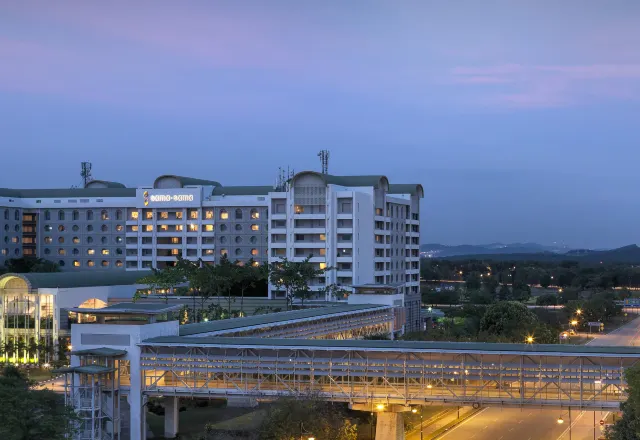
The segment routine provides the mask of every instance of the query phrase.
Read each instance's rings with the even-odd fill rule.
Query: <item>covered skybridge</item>
[[[315,391],[328,399],[356,404],[395,404],[408,405],[439,404],[568,407],[587,409],[615,409],[626,399],[624,371],[640,360],[640,348],[554,345],[500,344],[354,340],[313,340],[167,336],[149,339],[140,344],[143,391],[146,395],[221,396],[247,396],[267,400],[279,395]]]

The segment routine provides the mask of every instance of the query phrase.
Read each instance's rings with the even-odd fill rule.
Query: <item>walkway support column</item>
[[[376,425],[375,440],[405,440],[404,425],[404,420],[403,413],[411,411],[411,407],[403,405],[393,404],[388,405],[384,404],[358,403],[350,404],[350,409],[358,411],[375,412],[377,420]]]
[[[376,431],[375,440],[405,440],[404,429],[404,418],[402,412],[378,412],[377,415]]]
[[[171,397],[165,397],[164,400],[165,413],[164,418],[164,437],[169,439],[173,439],[177,436],[179,428],[179,406],[178,408],[179,399],[176,395]]]

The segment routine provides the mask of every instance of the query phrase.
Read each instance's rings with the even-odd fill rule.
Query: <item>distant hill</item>
[[[525,254],[549,252],[566,252],[567,250],[562,248],[546,246],[535,243],[514,243],[510,244],[494,243],[482,245],[462,245],[450,246],[438,244],[423,244],[420,248],[421,252],[425,253],[432,258],[444,258],[461,255],[490,255],[513,254]]]
[[[474,259],[483,260],[506,261],[543,261],[558,262],[570,260],[590,264],[597,264],[601,262],[604,264],[621,263],[632,264],[640,264],[640,248],[635,244],[611,250],[598,251],[594,250],[577,250],[564,253],[550,252],[525,252],[503,253],[475,253],[463,255],[453,255],[445,257],[439,255],[432,258],[443,258],[454,260]]]

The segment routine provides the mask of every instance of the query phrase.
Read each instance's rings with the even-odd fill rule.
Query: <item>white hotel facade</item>
[[[62,271],[129,271],[163,267],[174,264],[177,256],[213,264],[226,254],[230,260],[266,262],[278,261],[283,257],[296,261],[310,256],[314,265],[333,268],[322,278],[311,281],[311,288],[316,291],[335,283],[350,291],[354,286],[375,285],[394,286],[399,294],[419,294],[420,199],[424,196],[421,184],[390,184],[386,176],[336,176],[307,171],[296,174],[285,187],[261,186],[224,186],[217,182],[170,175],[159,176],[149,187],[127,188],[118,183],[96,180],[79,189],[0,189],[0,265],[10,258],[39,257],[58,263]]]

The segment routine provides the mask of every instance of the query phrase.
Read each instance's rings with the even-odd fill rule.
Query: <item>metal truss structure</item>
[[[236,337],[283,338],[316,339],[360,339],[366,336],[381,334],[391,334],[394,316],[393,307],[379,307],[374,309],[321,316],[311,319],[284,321],[276,322],[261,326],[241,327],[191,335],[195,337],[206,337],[213,336]]]
[[[338,348],[329,341],[310,341],[273,340],[260,342],[255,339],[225,339],[212,338],[198,342],[174,344],[157,342],[142,342],[141,365],[143,377],[143,393],[150,395],[219,396],[241,395],[268,400],[280,395],[315,392],[329,400],[353,403],[420,405],[432,403],[440,404],[569,407],[588,409],[613,409],[626,399],[624,371],[640,360],[640,353],[596,353],[574,347],[573,352],[525,350],[522,345],[514,345],[507,351],[486,343],[486,349],[468,350],[462,343],[459,350],[419,347],[407,349],[405,345],[376,347],[373,341],[344,341]]]
[[[120,434],[120,376],[123,371],[128,372],[119,365],[119,360],[112,357],[88,356],[82,356],[80,366],[63,368],[57,372],[64,373],[65,380],[64,387],[65,404],[73,407],[78,419],[75,427],[77,431],[73,438],[77,440],[120,440]]]

